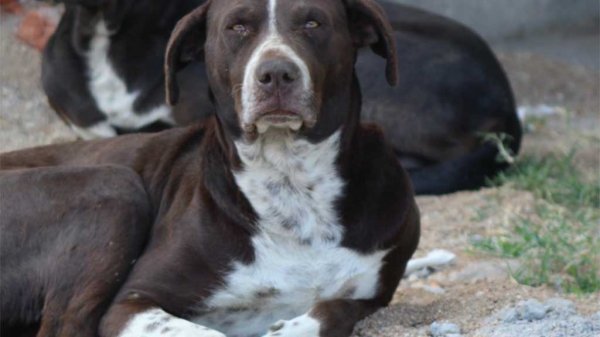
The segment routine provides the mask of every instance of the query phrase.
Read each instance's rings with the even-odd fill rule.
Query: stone
[[[453,337],[460,336],[461,331],[459,326],[453,323],[445,322],[433,322],[430,327],[430,335],[433,337]]]
[[[56,27],[55,23],[44,15],[43,13],[36,11],[31,11],[26,13],[17,31],[17,35],[22,41],[39,50],[43,50],[47,42],[53,33]]]
[[[543,319],[547,315],[545,314],[549,311],[549,307],[545,305],[534,299],[531,299],[526,301],[520,302],[517,307],[517,311],[520,319],[528,321],[535,321]]]
[[[549,310],[550,311],[554,312],[558,312],[566,314],[576,314],[576,308],[573,302],[565,299],[559,298],[554,298],[547,300],[545,303]]]

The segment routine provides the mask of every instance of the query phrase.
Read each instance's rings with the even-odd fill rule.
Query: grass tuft
[[[587,208],[600,208],[600,180],[590,182],[583,179],[579,171],[573,164],[574,152],[566,156],[550,155],[543,158],[525,157],[510,169],[500,174],[492,184],[499,185],[510,184],[516,188],[533,192],[535,196],[544,199],[550,203],[576,209]]]
[[[514,167],[499,176],[495,183],[511,185],[515,188],[529,191],[542,200],[536,204],[534,214],[528,217],[515,216],[511,222],[511,232],[477,241],[473,243],[476,248],[505,258],[518,258],[522,264],[517,270],[513,270],[513,276],[518,282],[533,286],[548,284],[573,293],[588,293],[600,291],[600,181],[585,181],[573,164],[573,154],[566,156],[550,156],[543,158],[528,157],[518,161]]]

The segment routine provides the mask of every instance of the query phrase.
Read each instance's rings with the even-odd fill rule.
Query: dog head
[[[219,119],[234,136],[252,140],[271,129],[284,129],[318,140],[329,136],[347,122],[353,104],[360,105],[354,69],[357,49],[368,45],[378,54],[387,59],[387,79],[393,85],[397,80],[397,61],[392,29],[380,7],[372,0],[211,0],[181,19],[174,31],[167,49],[166,65],[167,95],[170,104],[175,104],[178,96],[175,74],[186,62],[204,56],[213,96],[217,106]]]
[[[97,33],[97,25],[100,20],[104,22],[107,35],[114,35],[119,31],[135,0],[61,0],[57,2],[65,3],[66,12],[64,17],[72,17],[73,23],[72,36],[71,34],[72,43],[76,51],[80,54],[84,54],[88,47],[89,40]]]

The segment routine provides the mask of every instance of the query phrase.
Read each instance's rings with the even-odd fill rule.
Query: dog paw
[[[319,337],[320,323],[315,319],[307,315],[304,315],[288,321],[280,321],[274,324],[270,327],[269,332],[262,337]]]
[[[175,317],[159,309],[155,309],[136,315],[128,325],[125,331],[118,336],[121,337],[138,337],[142,336],[147,337],[227,337],[224,334],[206,327],[195,324],[192,322]]]
[[[205,327],[194,325],[196,326],[191,326],[181,329],[176,329],[170,333],[166,330],[165,333],[160,335],[160,337],[226,337],[226,335],[211,329]]]

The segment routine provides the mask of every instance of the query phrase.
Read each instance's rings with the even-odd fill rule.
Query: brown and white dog
[[[0,302],[3,334],[72,337],[224,337],[276,336],[289,337],[348,337],[359,320],[388,304],[419,241],[419,217],[410,183],[392,148],[375,125],[360,125],[361,97],[354,67],[358,48],[369,46],[386,60],[387,78],[393,85],[397,80],[396,51],[391,27],[380,7],[372,0],[212,0],[193,11],[178,24],[168,47],[166,68],[170,102],[177,101],[176,71],[190,56],[186,52],[203,50],[217,113],[203,125],[150,134],[125,136],[104,140],[56,145],[0,155],[0,192],[2,196]]]
[[[417,194],[439,194],[480,187],[491,177],[508,165],[497,162],[498,152],[497,147],[484,141],[482,134],[506,134],[511,152],[518,153],[521,137],[521,130],[510,85],[502,68],[489,47],[475,32],[450,19],[410,7],[387,1],[380,1],[392,23],[397,52],[402,65],[397,87],[391,88],[379,74],[382,61],[371,53],[360,53],[356,67],[364,99],[362,120],[378,123],[393,146],[398,158],[408,171]],[[175,125],[188,125],[213,114],[214,110],[208,96],[207,81],[202,58],[193,56],[178,71],[181,93],[179,104],[173,107],[166,105],[162,64],[168,38],[177,20],[205,0],[58,0],[65,3],[66,10],[58,29],[44,52],[42,77],[45,91],[52,106],[83,137],[110,137],[124,132],[150,131]],[[351,50],[339,50],[347,54]]]

